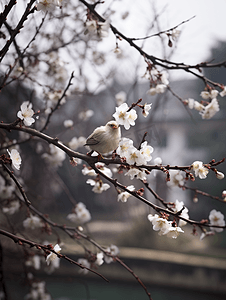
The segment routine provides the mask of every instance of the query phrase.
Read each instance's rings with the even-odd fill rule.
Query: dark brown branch
[[[190,18],[184,21],[183,21],[177,25],[167,30],[161,31],[155,34],[150,35],[142,38],[131,38],[131,39],[136,41],[139,40],[143,40],[148,39],[152,37],[159,36],[163,34],[170,33],[168,32],[172,31],[185,23],[190,21],[191,20],[197,16],[194,16]]]
[[[187,65],[183,63],[179,63],[156,57],[147,53],[134,43],[133,39],[129,38],[122,33],[118,30],[114,26],[110,24],[110,27],[112,31],[115,35],[120,37],[129,43],[129,45],[136,49],[141,55],[149,60],[155,65],[161,66],[163,68],[170,70],[184,70],[185,72],[192,73],[193,75],[203,79],[203,76],[199,75],[191,70],[192,69],[198,70],[198,71],[202,68],[208,68],[223,67],[221,66],[226,67],[226,61],[214,64],[210,64],[206,62],[204,62],[194,65]],[[103,22],[107,21],[105,19],[96,12],[93,6],[88,3],[84,0],[78,0],[81,2],[86,6],[99,21]]]
[[[3,167],[3,168],[9,175],[15,183],[19,190],[21,194],[24,199],[27,206],[29,206],[31,203],[27,197],[23,188],[17,179],[14,175],[12,171],[10,171],[6,165],[1,161],[1,163]]]
[[[184,185],[185,186],[180,186],[181,188],[185,190],[185,189],[193,191],[196,194],[194,195],[199,194],[210,198],[221,202],[225,204],[226,204],[226,201],[225,201],[221,198],[217,196],[213,196],[208,193],[198,190],[199,189],[189,187]]]
[[[115,256],[115,260],[120,264],[128,271],[133,275],[138,282],[143,288],[148,296],[150,300],[152,300],[151,295],[148,291],[146,287],[142,281],[140,279],[134,272],[134,271],[127,266],[120,258],[116,257]]]
[[[34,247],[39,250],[43,250],[47,255],[50,251],[51,252],[57,255],[58,258],[62,258],[70,262],[71,263],[76,265],[83,269],[86,269],[91,272],[99,276],[106,281],[109,282],[104,276],[97,272],[89,268],[84,266],[73,260],[65,255],[58,253],[49,245],[46,246],[46,245],[39,244],[35,242],[17,236],[4,230],[0,229],[0,234],[1,234],[11,239],[16,243],[22,246],[22,245],[26,244],[30,246],[31,248]]]
[[[0,51],[0,63],[4,57],[9,49],[9,48],[11,44],[15,38],[16,36],[20,31],[23,27],[24,22],[26,21],[29,14],[33,13],[36,9],[36,7],[33,7],[33,9],[31,9],[33,4],[34,4],[36,0],[31,0],[27,5],[26,9],[18,24],[11,35],[11,38],[7,41],[5,45]]]
[[[6,6],[5,4],[5,8],[4,10],[0,15],[0,29],[3,23],[7,18],[7,14],[8,15],[10,11],[17,2],[15,1],[17,0],[10,0],[10,1]]]
[[[193,220],[187,219],[181,216],[179,216],[177,212],[173,212],[173,211],[167,208],[163,208],[149,201],[143,197],[136,191],[131,191],[125,186],[121,184],[116,180],[118,179],[113,179],[109,177],[102,172],[97,168],[96,168],[95,164],[91,163],[90,166],[94,169],[96,173],[101,175],[104,178],[110,182],[116,187],[118,187],[124,191],[128,192],[130,194],[144,203],[149,206],[157,212],[160,213],[165,213],[170,215],[174,217],[174,218],[178,218],[190,224],[191,225],[196,225],[200,227],[202,229],[203,226],[209,227],[222,228],[226,228],[226,224],[225,226],[221,226],[209,224],[204,223],[195,221]]]

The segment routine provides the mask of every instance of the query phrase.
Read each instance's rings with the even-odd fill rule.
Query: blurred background
[[[24,163],[19,175],[24,184],[27,195],[34,207],[43,213],[48,214],[51,220],[60,224],[74,226],[67,218],[75,203],[83,202],[91,214],[92,220],[84,226],[84,232],[103,246],[116,245],[120,248],[119,256],[141,279],[146,285],[154,300],[175,299],[225,299],[226,287],[226,236],[224,232],[200,240],[201,231],[197,230],[197,236],[193,236],[193,229],[189,224],[184,227],[185,233],[175,240],[160,236],[152,228],[146,215],[156,213],[133,197],[129,198],[127,203],[117,202],[117,192],[112,188],[100,194],[93,193],[86,181],[89,177],[81,174],[83,163],[73,168],[68,159],[64,160],[62,166],[55,168],[45,162],[42,155],[50,150],[45,142],[34,137],[30,143],[23,142],[26,138],[15,132],[8,133],[1,131],[0,136],[2,149],[7,138],[10,142],[16,139],[21,141],[19,145]],[[127,131],[122,128],[122,136],[133,139],[134,145],[138,147],[145,132],[147,132],[147,141],[154,148],[153,159],[161,156],[163,164],[178,165],[189,165],[198,160],[208,163],[213,159],[217,161],[225,157],[226,127],[226,106],[224,97],[219,99],[220,111],[210,120],[203,120],[197,111],[187,109],[178,98],[185,99],[191,98],[200,101],[200,93],[206,88],[202,81],[190,76],[171,75],[169,84],[176,97],[168,90],[163,94],[151,96],[146,93],[150,87],[148,80],[141,78],[145,71],[144,63],[137,55],[131,56],[123,42],[119,45],[124,51],[122,56],[112,61],[114,45],[103,40],[99,45],[87,43],[83,48],[79,43],[58,51],[68,63],[67,68],[69,75],[71,70],[75,70],[75,79],[66,103],[54,113],[46,133],[68,145],[73,137],[86,137],[97,127],[111,120],[117,104],[115,95],[125,91],[128,106],[142,97],[142,103],[152,103],[152,110],[147,118],[142,118],[141,111],[135,127]],[[61,267],[50,274],[44,273],[44,267],[38,270],[24,266],[31,249],[26,250],[1,236],[1,264],[11,299],[23,299],[29,289],[25,274],[31,271],[38,279],[46,281],[46,287],[54,299],[63,300],[73,299],[77,300],[88,299],[92,300],[117,299],[148,299],[144,291],[131,274],[116,263],[102,265],[97,271],[110,279],[110,285],[92,274],[82,275],[78,273],[78,268],[61,259]],[[150,40],[142,44],[151,53],[178,61],[193,63],[208,61],[220,62],[226,60],[226,43],[223,37],[222,23],[224,18],[218,17],[217,29],[220,40],[199,40],[211,28],[197,26],[197,36],[186,36],[187,30],[198,17],[189,21],[174,48],[167,49],[167,42],[160,38],[150,46]],[[183,1],[165,1],[160,5],[153,1],[145,1],[145,5],[141,6],[139,12],[145,13],[146,31],[141,33],[139,24],[141,18],[137,18],[136,30],[132,32],[136,37],[158,32],[176,25],[196,14],[197,7],[206,16],[206,11],[214,18],[216,14],[211,1],[202,1],[202,6],[190,3],[191,12],[169,23],[174,8],[174,16],[187,10],[181,7]],[[215,209],[226,215],[225,204],[201,195],[196,195],[193,191],[167,185],[165,175],[160,172],[148,176],[149,185],[166,201],[183,201],[188,209],[190,218],[195,220],[208,219],[210,210]],[[22,207],[19,213],[9,217],[0,212],[0,226],[15,233],[23,232],[23,236],[41,243],[47,241],[54,244],[60,239],[63,253],[76,260],[84,255],[84,250],[80,243],[54,229],[51,236],[39,229],[33,233],[24,231],[22,223],[28,214],[26,208]],[[21,102],[31,100],[35,109],[43,112],[46,104],[41,95],[43,87],[39,86],[35,94],[31,82],[19,80],[3,89],[1,93],[0,114],[2,122],[13,122]],[[116,14],[126,14],[126,1],[107,1],[106,6],[100,8],[124,32],[131,35],[130,15],[134,15],[134,5],[129,11],[128,22],[114,20]],[[219,197],[225,188],[225,179],[219,181],[214,174],[210,173],[205,181],[198,178],[193,182],[187,182],[188,186]],[[226,68],[203,69],[203,75],[216,82],[226,85]],[[135,179],[131,182],[124,174],[113,173],[124,185],[132,184],[138,189],[142,187],[141,183]],[[73,128],[66,128],[62,125],[65,119],[71,119],[74,123]],[[147,6],[151,17],[161,15],[148,25]],[[153,195],[145,193],[147,199],[159,205]],[[217,168],[226,175],[225,162]],[[77,151],[87,153],[87,148],[80,146]],[[220,14],[223,3],[220,0],[217,7]],[[74,46],[78,47],[73,55],[68,55]],[[93,245],[84,242],[93,251],[97,251]],[[167,16],[168,23],[162,24],[161,19]],[[0,199],[1,206],[5,206],[5,199]],[[92,111],[90,117],[86,117],[87,111]],[[121,11],[117,10],[123,2]],[[77,12],[82,8],[78,5]],[[80,27],[82,37],[84,32]],[[199,202],[193,201],[197,197]]]

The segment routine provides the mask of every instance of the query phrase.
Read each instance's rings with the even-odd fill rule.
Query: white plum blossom
[[[58,147],[52,144],[49,145],[50,151],[50,153],[44,153],[42,156],[51,166],[56,167],[62,166],[62,164],[64,160],[66,157],[66,153]]]
[[[55,6],[60,6],[60,4],[62,0],[39,0],[37,6],[37,10],[40,11],[46,12],[48,11],[52,11],[57,7]]]
[[[114,256],[117,256],[119,252],[119,250],[117,246],[116,245],[112,245],[106,249],[106,253],[107,251],[110,255]],[[112,262],[113,260],[113,258],[112,257],[105,254],[104,257],[105,262],[108,264]]]
[[[86,33],[90,32],[88,33],[92,33],[96,32],[97,28],[97,22],[94,20],[89,20],[85,22],[86,30],[88,30],[84,33],[88,32]]]
[[[153,96],[157,93],[156,90],[156,88],[155,87],[151,87],[146,93],[147,94]]]
[[[117,154],[121,157],[125,157],[128,151],[128,149],[132,147],[133,145],[133,141],[130,139],[126,138],[122,138],[119,143],[119,145],[116,151]]]
[[[159,215],[155,214],[154,216],[151,214],[148,215],[148,220],[152,223],[153,227],[153,230],[158,231],[159,231],[158,234],[161,235],[166,235],[169,237],[173,238],[177,238],[179,234],[179,233],[184,232],[180,227],[172,226],[172,222],[160,217]]]
[[[193,100],[195,99],[188,98],[190,99],[185,100],[184,103],[187,104],[190,109],[194,109],[200,112],[202,112],[204,109],[205,108],[203,104],[199,103],[200,102]]]
[[[156,88],[156,93],[159,94],[160,93],[164,93],[166,89],[167,86],[164,84],[160,84],[156,85],[156,86],[155,90]]]
[[[217,90],[211,90],[210,92],[206,91],[202,91],[200,95],[203,99],[207,100],[209,99],[213,99],[217,97],[219,93]]]
[[[168,233],[167,232],[167,237],[173,238],[176,239],[179,235],[180,233],[184,233],[184,232],[180,227],[176,226],[177,227],[171,226]]]
[[[115,95],[116,102],[118,106],[119,106],[125,102],[126,102],[126,93],[123,91],[120,92]]]
[[[151,153],[153,152],[153,147],[149,146],[146,141],[141,144],[141,148],[139,151],[137,148],[133,146],[133,141],[127,138],[122,138],[116,151],[116,152],[120,157],[124,157],[126,158],[126,162],[131,165],[135,164],[139,166],[140,165],[145,165],[149,161],[152,159]]]
[[[13,200],[15,201],[11,201],[7,207],[3,207],[2,209],[3,213],[10,215],[12,215],[16,212],[19,211],[20,206],[20,202],[17,200]]]
[[[226,200],[226,190],[223,190],[222,193],[222,197],[225,202]]]
[[[128,172],[124,174],[127,176],[130,176],[130,179],[133,180],[135,176],[138,179],[143,180],[141,181],[146,180],[146,175],[145,171],[137,169],[138,168],[130,168]]]
[[[68,217],[66,218],[75,223],[78,223],[83,224],[89,222],[91,220],[91,216],[89,211],[87,209],[85,205],[81,202],[79,202],[75,207],[73,210],[73,212],[67,216]]]
[[[20,168],[21,163],[22,161],[19,153],[16,149],[12,149],[11,152],[8,150],[7,151],[9,155],[11,160],[12,160],[12,165],[15,169],[19,170]]]
[[[127,202],[127,199],[132,195],[126,191],[123,191],[125,192],[121,192],[118,196],[118,199],[116,200],[123,202],[123,203]],[[132,185],[128,186],[127,185],[127,189],[130,191],[134,191],[135,189],[136,188]]]
[[[110,185],[106,183],[103,183],[102,180],[100,180],[96,181],[92,179],[88,179],[86,182],[86,183],[92,185],[90,186],[94,186],[93,187],[92,191],[95,193],[103,193],[101,192],[105,191],[110,188]]]
[[[83,258],[79,258],[77,262],[83,266],[87,268],[90,268],[90,263],[87,259]],[[79,273],[81,273],[85,275],[86,274],[90,271],[84,268],[80,268],[79,271]]]
[[[38,216],[30,215],[30,217],[29,217],[23,221],[23,225],[26,229],[30,229],[34,230],[34,229],[43,227],[43,223],[41,219]]]
[[[85,110],[87,111],[83,111],[79,113],[79,119],[85,121],[86,121],[91,118],[94,114],[94,111],[92,110]]]
[[[154,160],[154,164],[157,165],[161,165],[162,163],[162,159],[160,157],[156,157]]]
[[[129,111],[128,112],[129,108],[127,104],[128,103],[124,103],[117,107],[116,106],[116,111],[113,115],[113,116],[118,124],[124,126],[127,131],[130,127],[135,125],[135,121],[137,118],[137,114],[135,110],[133,109],[132,109]]]
[[[211,99],[213,99],[217,97],[219,93],[217,90],[211,90],[210,95]]]
[[[58,260],[58,261],[60,260],[58,256],[54,253],[52,252],[46,257],[46,261],[47,265],[48,265],[54,261],[54,260]],[[53,249],[56,253],[59,253],[60,253],[61,249],[61,247],[57,244],[56,244]]]
[[[158,218],[156,217],[154,217],[152,221],[151,220],[153,226],[153,230],[158,231],[159,231],[158,235],[164,235],[168,233],[171,227],[171,223],[167,220],[158,216]],[[150,222],[150,217],[148,218],[149,220]]]
[[[181,31],[175,28],[174,28],[171,33],[171,36],[174,41],[177,40],[181,32]]]
[[[82,174],[85,175],[91,176],[95,176],[98,174],[90,167],[88,167],[85,165],[82,170]]]
[[[177,170],[170,170],[170,181],[167,181],[167,185],[171,187],[182,186],[184,185],[184,177],[182,172]]]
[[[149,110],[151,110],[152,104],[153,103],[149,104],[145,103],[144,106],[142,113],[144,117],[147,117],[149,114]]]
[[[154,150],[153,147],[147,144],[147,141],[146,141],[142,143],[141,146],[140,152],[145,160],[147,162],[151,160],[152,158],[151,154],[153,151]]]
[[[216,211],[214,208],[213,211],[212,209],[209,215],[210,225],[222,226],[226,226],[225,225],[224,215],[219,211]],[[221,232],[223,231],[223,228],[211,227],[210,228],[212,231]]]
[[[26,102],[23,102],[20,108],[22,110],[18,111],[17,116],[18,118],[22,119],[25,126],[31,126],[31,124],[35,122],[35,119],[31,117],[34,115],[34,111],[32,109],[32,103],[29,103],[29,101],[24,101]]]
[[[72,120],[68,119],[69,120],[65,120],[64,123],[63,123],[65,128],[69,128],[73,126],[73,124],[74,124]]]
[[[208,168],[207,168],[203,166],[203,162],[199,161],[195,161],[194,163],[193,161],[192,168],[194,170],[196,178],[198,175],[200,179],[204,179],[206,178],[209,171]]]
[[[164,93],[167,87],[167,85],[160,83],[162,84],[158,84],[154,87],[151,87],[146,93],[152,96],[154,96],[156,94],[160,94]]]
[[[209,104],[203,108],[203,109],[200,113],[202,117],[202,119],[209,119],[213,117],[220,109],[219,110],[219,105],[217,99],[215,98],[213,98]]]
[[[129,148],[125,156],[126,158],[126,162],[131,165],[135,164],[139,166],[139,165],[143,165],[146,164],[146,160],[145,158],[140,151],[133,146]]]
[[[200,95],[202,98],[206,100],[210,98],[210,93],[207,91],[202,91]]]
[[[99,266],[103,264],[104,262],[104,256],[103,252],[99,252],[98,254],[97,252],[95,264]]]
[[[172,210],[176,213],[181,211],[180,215],[178,215],[186,219],[189,219],[188,210],[184,205],[184,202],[182,201],[177,200],[175,201],[175,205],[176,206],[172,207]],[[183,226],[187,224],[187,222],[185,221],[180,219],[179,222],[179,226]]]
[[[220,93],[220,96],[223,97],[226,95],[226,87],[225,85],[223,89]]]
[[[169,79],[168,81],[169,75],[166,71],[162,71],[164,72],[161,72],[161,82],[165,85],[167,86],[169,83]]]
[[[100,163],[95,163],[95,166],[103,173],[107,176],[111,178],[112,177],[112,173],[111,169],[107,168],[104,163],[98,162]]]
[[[97,31],[98,37],[103,38],[108,36],[108,32],[110,27],[109,21],[107,20],[104,22],[98,22]]]
[[[192,109],[194,108],[194,104],[195,100],[190,98],[189,97],[186,101],[185,99],[185,102],[191,110]]]

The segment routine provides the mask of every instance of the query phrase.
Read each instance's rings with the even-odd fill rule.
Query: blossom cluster
[[[149,90],[148,89],[147,94],[153,96],[156,94],[161,94],[165,92],[167,87],[169,83],[168,77],[169,77],[168,73],[164,71],[161,72],[156,69],[152,69],[147,71],[144,76],[147,77],[148,80],[150,80],[150,84],[151,86]]]
[[[118,201],[120,201],[124,203],[128,201],[127,200],[131,195],[129,192],[125,191],[124,192],[120,192],[118,195]],[[134,191],[135,189],[136,188],[132,185],[128,186],[127,185],[127,189],[130,191]]]
[[[133,145],[133,141],[130,139],[126,138],[122,138],[116,151],[116,152],[121,158],[125,157],[126,158],[126,162],[130,165],[134,165],[136,164],[137,166],[146,165],[152,158],[151,153],[152,155],[153,150],[154,150],[152,146],[148,145],[147,141],[143,142],[140,147],[140,151],[134,146]],[[134,168],[135,172],[138,172],[135,170]],[[128,175],[132,175],[131,173]]]
[[[40,11],[46,12],[49,11],[53,11],[56,7],[60,7],[61,5],[62,0],[38,0],[37,6],[37,10]]]
[[[135,125],[135,121],[137,118],[137,114],[135,110],[133,109],[129,109],[127,103],[123,103],[118,107],[116,107],[116,111],[113,115],[113,116],[118,124],[124,126],[127,131],[130,127]]]
[[[176,200],[173,207],[172,206],[172,210],[176,213],[179,213],[180,211],[180,217],[187,219],[189,219],[188,210],[184,205],[184,202],[182,201]],[[187,222],[181,219],[180,218],[178,226],[179,224],[179,226],[183,226],[187,224]]]
[[[68,214],[67,219],[68,219],[72,222],[80,224],[83,224],[90,221],[91,220],[91,216],[89,211],[87,209],[85,205],[81,202],[77,203],[71,214]]]
[[[91,168],[84,165],[83,169],[82,170],[82,174],[94,177],[97,177],[94,179],[89,179],[85,182],[90,185],[93,186],[92,191],[95,193],[101,193],[104,191],[108,190],[110,187],[110,185],[106,183],[103,183],[103,182],[99,177],[97,173]],[[112,176],[112,171],[108,168],[106,167],[104,163],[96,163],[95,165],[97,169],[99,169],[102,173],[111,178]]]
[[[217,90],[213,90],[209,91],[202,91],[200,95],[201,96],[203,100],[212,100],[205,105],[195,100],[190,98],[184,101],[184,102],[190,109],[194,109],[198,111],[202,117],[202,119],[209,119],[211,118],[220,110],[219,105],[217,98],[217,97],[219,93]],[[226,95],[226,89],[224,89],[220,94],[222,97]]]
[[[200,179],[204,179],[206,178],[208,173],[209,173],[209,169],[204,166],[203,167],[203,162],[201,161],[195,161],[194,163],[193,161],[192,168],[194,170],[196,178],[197,177],[199,176]]]
[[[219,232],[218,233],[223,231],[223,228],[219,228],[221,227],[225,227],[225,223],[224,216],[220,211],[216,211],[214,208],[213,210],[211,210],[209,215],[210,225],[213,225],[209,228],[211,229],[210,231],[206,231],[206,230],[201,234],[200,238],[201,240],[205,237],[213,235],[217,232]],[[211,227],[213,226],[221,226],[219,227]]]
[[[184,185],[184,180],[185,180],[184,176],[182,172],[177,170],[170,170],[170,179],[171,180],[167,181],[167,185],[170,187],[180,186],[179,187]]]
[[[158,231],[158,234],[161,235],[166,235],[171,238],[175,238],[174,239],[178,237],[180,233],[184,233],[184,231],[178,226],[173,222],[159,216],[160,215],[155,214],[154,216],[151,214],[148,215],[148,220],[152,223],[154,232],[155,231]]]
[[[104,38],[108,36],[109,27],[110,27],[109,23],[108,21],[102,22],[95,20],[87,20],[85,24],[85,29],[86,27],[85,34],[90,34],[92,36],[93,34],[97,34],[97,37],[100,38]]]
[[[197,177],[199,176],[200,179],[204,179],[206,178],[208,173],[209,173],[209,169],[208,168],[204,166],[202,161],[194,161],[192,165],[192,169],[194,170],[196,178]],[[223,179],[224,177],[224,173],[220,172],[215,169],[216,177],[219,179]]]

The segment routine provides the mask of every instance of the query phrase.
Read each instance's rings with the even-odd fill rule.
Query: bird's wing
[[[101,131],[99,127],[99,132],[95,132],[94,130],[93,134],[92,134],[87,138],[85,146],[86,145],[95,145],[99,144],[102,138],[103,138],[102,134],[103,136],[104,129],[102,130]],[[95,139],[94,136],[94,132],[95,134]]]
[[[98,140],[91,136],[89,139],[88,137],[85,145],[89,145],[87,146],[92,145],[96,145],[100,142]]]

